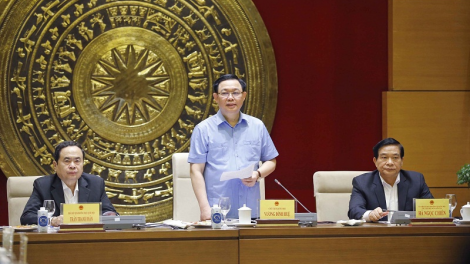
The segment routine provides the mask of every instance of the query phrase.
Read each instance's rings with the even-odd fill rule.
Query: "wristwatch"
[[[258,174],[258,177],[256,181],[257,181],[261,178],[262,178],[261,174],[259,170],[257,170]]]

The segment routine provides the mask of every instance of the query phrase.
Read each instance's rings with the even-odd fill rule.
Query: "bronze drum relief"
[[[52,174],[53,149],[60,141],[73,140],[80,142],[87,152],[84,171],[105,178],[107,194],[120,214],[146,214],[148,222],[172,218],[172,172],[171,155],[176,152],[187,152],[193,127],[219,109],[212,98],[212,82],[222,74],[234,73],[248,81],[248,95],[243,111],[264,120],[269,130],[273,123],[277,99],[277,79],[274,55],[267,31],[252,1],[167,0],[127,1],[96,0],[76,1],[52,0],[46,1],[12,0],[0,2],[0,6],[4,11],[0,15],[0,73],[1,77],[0,156],[0,169],[8,176]]]

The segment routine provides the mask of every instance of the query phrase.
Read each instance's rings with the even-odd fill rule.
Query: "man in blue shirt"
[[[197,125],[192,133],[190,151],[188,161],[190,165],[190,172],[193,188],[199,204],[201,213],[200,217],[201,221],[210,219],[212,206],[218,203],[219,197],[230,197],[231,203],[231,209],[226,218],[238,218],[238,209],[244,205],[252,209],[252,219],[258,216],[258,205],[260,197],[258,179],[269,175],[275,170],[278,153],[262,121],[254,117],[244,114],[240,110],[246,97],[246,83],[233,74],[226,74],[217,79],[213,86],[213,96],[219,107],[218,113]],[[234,179],[226,181],[220,181],[220,177],[223,172],[236,171],[244,168],[255,163],[255,169],[250,177],[242,179]],[[264,162],[259,168],[259,161]]]

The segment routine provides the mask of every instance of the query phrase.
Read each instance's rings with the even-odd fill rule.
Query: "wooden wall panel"
[[[469,147],[470,129],[470,92],[383,92],[383,107],[384,137],[392,137],[400,141],[405,146],[404,169],[415,170],[423,173],[430,187],[458,187],[456,173],[465,163],[470,163],[470,151]]]
[[[459,210],[470,198],[470,189],[456,184],[456,173],[464,163],[470,163],[470,91],[470,48],[470,0],[389,0],[389,92],[383,93],[383,137],[394,137],[405,146],[404,168],[422,172],[435,198],[444,198],[446,193],[457,193],[458,205],[453,216],[460,216]]]
[[[470,69],[469,65],[470,55],[470,0],[389,0],[389,90],[470,90]]]

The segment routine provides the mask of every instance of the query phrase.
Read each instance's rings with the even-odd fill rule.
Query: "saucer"
[[[37,230],[37,225],[20,225],[18,226],[12,226],[13,229],[14,227],[15,232],[28,232],[32,231]]]
[[[255,227],[256,225],[256,223],[252,223],[254,222],[250,223],[236,223],[230,224],[238,227]]]
[[[207,221],[196,222],[191,225],[195,227],[198,228],[205,228],[212,227],[212,222],[209,220],[205,220]]]
[[[345,226],[360,226],[364,224],[366,222],[363,220],[357,220],[351,219],[353,220],[346,220],[348,221],[342,220],[337,221],[338,224],[341,224]]]
[[[470,224],[470,220],[457,220],[456,222],[459,224],[465,224],[463,225]]]

